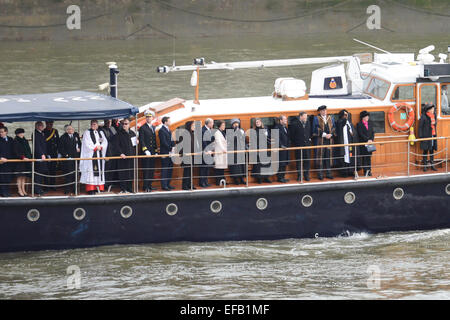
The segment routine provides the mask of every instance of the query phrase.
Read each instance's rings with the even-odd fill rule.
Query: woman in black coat
[[[374,137],[374,131],[369,119],[370,114],[366,111],[362,111],[360,114],[360,121],[357,125],[358,140],[360,143],[365,142],[369,144],[373,143]],[[360,145],[358,155],[361,159],[361,164],[364,171],[364,175],[372,176],[371,169],[371,160],[372,152],[368,152],[366,145]]]
[[[122,122],[122,127],[118,129],[117,133],[114,137],[114,147],[116,154],[122,158],[118,160],[118,177],[120,181],[119,186],[120,184],[121,193],[133,193],[132,185],[134,174],[134,159],[125,157],[132,156],[136,155],[136,149],[137,139],[136,135],[134,131],[130,130],[130,123],[129,119],[124,119]]]
[[[13,141],[13,151],[15,159],[27,160],[32,158],[32,154],[30,146],[27,140],[24,136],[25,131],[21,127],[15,130],[16,136]],[[17,179],[18,192],[20,196],[26,196],[27,194],[25,186],[26,182],[26,178],[30,176],[31,168],[31,162],[23,161],[25,162],[17,162],[15,168]]]
[[[182,190],[191,190],[191,163],[193,166],[194,156],[184,155],[186,154],[195,152],[194,145],[195,147],[195,139],[194,135],[195,127],[195,121],[187,121],[185,124],[185,129],[188,133],[190,138],[189,145],[189,149],[185,150],[183,142],[183,137],[185,136],[180,136],[178,143],[183,147],[179,154],[182,158],[183,176],[182,183]],[[192,189],[196,189],[196,188],[192,186]]]
[[[260,118],[256,118],[255,123],[253,128],[254,132],[254,136],[250,136],[250,144],[250,149],[255,148],[256,150],[265,149],[269,149],[271,145],[271,141],[269,132],[264,126]],[[252,174],[257,180],[259,184],[263,181],[271,184],[270,175],[261,173],[271,166],[270,161],[266,163],[261,158],[259,152],[253,152],[253,154],[250,154],[250,159],[256,159],[256,163],[255,161],[252,168]],[[265,156],[270,158],[270,152],[264,152]],[[251,141],[253,139],[255,141]]]
[[[21,128],[17,128],[15,132],[16,136],[13,141],[13,150],[15,159],[27,160],[32,158],[31,150],[30,145],[25,137],[25,130]],[[31,162],[16,162],[15,170],[17,178],[17,188],[18,192],[21,197],[28,195],[25,186],[27,178],[30,176],[31,168]]]
[[[419,138],[427,138],[436,137],[437,129],[437,119],[435,111],[435,106],[431,104],[426,104],[423,109],[421,117],[419,121]],[[437,151],[437,140],[429,140],[420,142],[420,147],[423,151],[423,172],[428,170],[427,164],[429,163],[431,170],[437,171],[433,164],[435,151]],[[430,159],[428,163],[428,153],[430,154]]]

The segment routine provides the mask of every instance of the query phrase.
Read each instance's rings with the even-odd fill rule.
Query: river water
[[[26,252],[0,254],[0,299],[278,299],[450,299],[450,229],[428,231],[380,234],[357,234],[332,238],[292,239],[274,241],[150,244],[146,245],[108,246],[94,248],[58,251]],[[2,42],[0,49],[0,94],[40,93],[73,90],[86,90],[98,93],[97,86],[109,80],[106,61],[116,61],[119,67],[119,98],[139,106],[154,101],[161,101],[176,97],[193,99],[193,88],[189,86],[190,73],[157,74],[155,70],[158,65],[170,65],[174,59],[178,65],[191,64],[193,57],[205,57],[207,61],[219,62],[249,60],[346,55],[374,51],[352,41],[352,34],[342,35],[309,35],[296,38],[252,36],[219,38],[135,40],[131,41],[25,42]],[[200,78],[200,99],[210,98],[271,95],[275,77],[292,76],[309,81],[311,71],[317,67],[305,67],[202,72]],[[448,35],[405,36],[385,31],[374,34],[368,33],[359,38],[391,52],[415,52],[431,43],[437,47],[434,53],[447,52]],[[11,134],[17,125],[31,130],[30,123],[8,124]],[[65,123],[56,123],[59,129]]]

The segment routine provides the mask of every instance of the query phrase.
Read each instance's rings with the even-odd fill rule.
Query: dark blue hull
[[[291,238],[331,237],[345,233],[363,232],[374,233],[393,231],[426,230],[450,227],[450,174],[437,174],[404,178],[326,183],[316,183],[246,188],[230,188],[219,190],[201,190],[193,192],[153,193],[148,194],[91,196],[72,198],[0,199],[0,252],[13,251],[75,248],[114,244],[154,243],[176,241],[268,240]],[[39,219],[31,222],[26,215],[32,208],[39,211]],[[75,219],[73,211],[77,208],[85,209],[85,217],[80,220]],[[125,219],[121,214],[121,209],[128,205],[132,210],[132,215]],[[173,202],[179,210],[173,215],[167,214],[167,206]],[[397,187],[403,189],[403,197],[397,201],[392,194]],[[306,208],[302,203],[302,199],[306,194],[312,197],[312,204]],[[217,200],[213,209],[223,208],[217,213],[212,212],[211,203]],[[259,202],[265,209],[258,209],[256,203],[262,198]],[[347,202],[343,199],[347,192],[352,192],[354,196],[347,194]]]

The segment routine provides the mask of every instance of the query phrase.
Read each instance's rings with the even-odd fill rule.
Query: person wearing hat
[[[327,108],[324,104],[318,108],[319,115],[313,118],[313,134],[315,141],[315,146],[325,146],[323,145],[332,146],[336,137],[336,128],[335,123],[333,118],[327,114]],[[319,148],[315,150],[318,170],[318,178],[323,181],[323,172],[326,171],[326,178],[333,179],[333,177],[330,170],[331,166],[332,156],[332,147],[327,147],[325,148]]]
[[[258,151],[259,152],[253,152],[249,154],[250,163],[252,163],[252,175],[260,185],[263,181],[267,183],[271,183],[270,176],[270,171],[271,163],[264,158],[270,158],[270,152],[264,151],[266,152],[259,151],[259,150],[264,149],[270,148],[271,142],[271,138],[269,130],[265,128],[261,118],[256,118],[252,130],[253,134],[249,134],[250,149],[258,150]],[[260,157],[262,153],[263,157]]]
[[[245,134],[244,130],[240,128],[240,120],[236,118],[231,120],[232,130],[228,130],[226,137],[227,145],[228,156],[227,161],[229,165],[230,171],[231,176],[235,185],[245,184],[244,178],[245,172],[245,153],[241,152],[237,153],[232,151],[241,151],[246,149],[245,138]]]
[[[13,163],[9,163],[8,160],[13,159],[13,139],[8,136],[8,130],[6,126],[2,126],[4,127],[0,127],[0,197],[9,197],[11,196],[9,191],[10,187],[9,185],[12,179],[12,173],[14,169]]]
[[[360,122],[358,122],[357,127],[358,142],[362,143],[364,142],[368,144],[373,143],[375,134],[372,125],[369,121],[370,113],[364,110],[360,114]],[[358,151],[359,151],[358,155],[361,159],[361,164],[365,176],[372,176],[371,167],[371,160],[372,152],[368,152],[366,145],[360,145]]]
[[[50,120],[45,122],[46,123],[46,127],[43,132],[44,132],[45,139],[47,147],[48,156],[53,159],[58,159],[59,134],[57,129],[53,128],[54,121]],[[51,161],[47,163],[49,177],[45,177],[45,183],[47,184],[47,188],[54,190],[55,188],[57,171],[58,167],[58,161]]]
[[[152,122],[153,122],[155,116],[154,112],[150,110],[146,110],[144,114],[146,118],[146,123],[142,125],[139,129],[139,140],[140,144],[139,149],[139,153],[142,155],[151,156],[157,154],[156,129]],[[155,157],[147,157],[142,159],[143,181],[143,188],[144,192],[150,192],[157,189],[152,186],[152,184],[154,177],[155,161]]]
[[[15,168],[15,173],[17,177],[17,182],[18,192],[20,196],[27,196],[26,187],[26,180],[30,175],[32,168],[31,162],[27,162],[26,160],[32,159],[32,154],[30,146],[26,138],[24,137],[25,131],[23,128],[18,128],[14,131],[16,136],[13,141],[13,148],[14,158],[24,160],[26,161],[21,162],[17,162]]]
[[[64,125],[65,133],[60,137],[59,142],[59,150],[61,157],[66,159],[73,158],[79,158],[81,150],[81,140],[78,133],[74,131],[73,125]],[[76,193],[75,191],[77,186],[75,184],[75,160],[65,160],[67,161],[62,161],[61,165],[63,172],[65,176],[65,183],[64,192],[65,194]]]
[[[339,118],[336,125],[337,139],[337,144],[351,144],[357,142],[357,132],[355,128],[352,123],[349,112],[344,109],[339,112]],[[355,154],[354,150],[355,146],[346,146],[337,148],[336,153],[338,157],[338,165],[340,173],[342,177],[349,177],[354,176],[355,166]]]
[[[425,104],[419,122],[419,138],[429,138],[436,137],[437,133],[437,119],[435,110],[435,106],[432,104]],[[436,171],[438,170],[434,166],[434,154],[437,149],[437,140],[429,140],[420,142],[420,147],[423,151],[423,170],[424,172],[428,170],[428,163],[431,170]],[[428,153],[430,159],[428,162]]]

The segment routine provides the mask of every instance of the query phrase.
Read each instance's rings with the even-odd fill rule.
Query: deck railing
[[[29,159],[28,160],[8,159],[7,163],[32,162],[31,172],[25,172],[31,175],[31,183],[26,184],[31,186],[31,196],[35,197],[35,186],[51,188],[61,188],[70,185],[74,185],[74,194],[79,196],[79,173],[79,160],[123,160],[121,156],[111,156],[113,157],[83,158]],[[387,159],[400,155],[401,162],[393,163],[388,161],[384,163],[377,162],[371,166],[371,171],[386,171],[385,168],[394,167],[406,167],[406,172],[399,172],[400,175],[411,176],[414,168],[419,171],[425,166],[422,162],[422,154],[416,152],[417,147],[412,147],[411,143],[417,144],[421,142],[430,140],[443,141],[443,147],[433,154],[436,161],[434,165],[444,167],[440,172],[449,173],[448,163],[449,159],[448,141],[450,137],[436,137],[411,140],[374,141],[372,145],[379,146],[396,145],[406,147],[406,151],[388,152],[380,153],[378,149],[374,155],[387,157]],[[364,168],[359,160],[366,155],[359,154],[358,147],[366,145],[368,143],[353,143],[349,144],[340,144],[298,147],[260,149],[229,151],[219,154],[230,154],[245,153],[244,165],[246,170],[242,174],[245,178],[245,187],[249,187],[252,173],[248,170],[252,164],[249,160],[250,153],[259,152],[266,152],[289,151],[288,165],[297,164],[293,170],[286,166],[285,174],[292,174],[297,173],[299,177],[298,182],[305,183],[304,169],[303,165],[305,161],[317,161],[316,155],[303,159],[304,150],[318,150],[326,148],[332,149],[347,147],[353,147],[354,153],[350,156],[354,159],[352,163],[354,175],[352,178],[356,180],[360,178],[358,171]],[[161,165],[153,168],[139,168],[139,159],[152,158],[159,159],[169,157],[178,157],[178,154],[158,154],[149,156],[145,155],[128,156],[124,159],[133,159],[134,167],[128,170],[133,170],[133,180],[126,180],[132,183],[134,193],[139,191],[140,173],[146,170],[162,170]],[[63,163],[67,161],[74,161],[75,170],[57,175],[50,175],[37,172],[35,167],[36,163],[45,162],[56,162]],[[74,181],[69,183],[53,184],[37,183],[35,177],[48,178],[61,178],[74,174]],[[199,169],[202,165],[193,164],[191,160],[189,166],[190,174],[187,178],[180,175],[168,179],[177,180],[190,179],[190,189],[193,190],[195,180],[202,177],[194,174],[194,169]],[[220,181],[218,188],[228,187],[230,183],[226,178],[233,178],[232,173],[226,173],[224,181]],[[290,151],[301,150],[299,159],[291,159]],[[334,172],[339,172],[350,167],[338,167],[334,166],[329,169]],[[310,166],[309,173],[316,173],[325,169]],[[186,157],[198,156],[204,153],[184,153]],[[109,185],[120,182],[120,180],[110,180],[105,183]],[[153,182],[163,180],[159,177],[147,180]],[[331,151],[329,158],[322,159],[336,160]],[[208,174],[207,178],[218,178],[218,176]],[[121,169],[107,171],[111,173],[122,171]],[[210,168],[214,165],[206,165]],[[13,182],[7,185],[14,185]],[[273,171],[273,175],[278,173]]]

